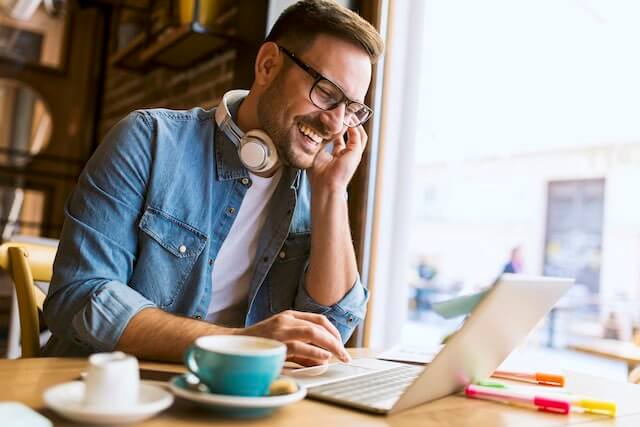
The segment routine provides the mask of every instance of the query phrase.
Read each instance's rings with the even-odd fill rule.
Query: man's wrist
[[[338,196],[344,199],[345,195],[347,192],[347,185],[340,183],[334,183],[325,182],[321,183],[312,183],[311,187],[311,191],[312,195],[317,196],[329,197]]]
[[[224,333],[224,334],[229,335],[244,335],[246,330],[246,328],[225,328],[226,330]]]

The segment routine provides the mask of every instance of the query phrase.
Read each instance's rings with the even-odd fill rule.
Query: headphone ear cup
[[[272,169],[279,165],[277,151],[275,146],[270,137],[263,131],[258,129],[254,129],[249,131],[241,138],[238,151],[241,160],[244,166],[252,172],[264,172]]]

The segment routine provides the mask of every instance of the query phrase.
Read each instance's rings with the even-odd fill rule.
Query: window
[[[562,1],[512,2],[504,0],[445,2],[430,0],[397,7],[396,19],[406,19],[406,26],[394,25],[396,56],[403,31],[415,31],[405,40],[401,72],[396,72],[391,85],[405,86],[389,95],[402,98],[387,102],[387,117],[401,116],[396,127],[389,126],[385,135],[386,145],[402,145],[395,155],[386,154],[385,176],[377,181],[391,180],[400,195],[382,191],[382,198],[398,206],[380,224],[380,235],[388,248],[388,268],[375,281],[384,289],[373,312],[396,331],[374,332],[373,345],[397,344],[396,336],[412,342],[435,343],[460,324],[445,322],[429,310],[430,302],[486,288],[507,268],[534,275],[554,274],[575,276],[579,284],[569,297],[580,302],[558,312],[551,327],[549,319],[531,339],[539,345],[561,347],[575,337],[602,336],[609,313],[616,313],[620,327],[620,338],[630,338],[632,327],[640,315],[640,204],[633,195],[640,184],[640,123],[637,119],[637,101],[640,97],[640,58],[633,54],[640,32],[635,20],[640,14],[640,4],[632,1]],[[390,296],[401,289],[400,282],[406,289],[400,302]],[[403,312],[402,322],[392,320]]]
[[[30,2],[32,6],[28,6],[25,2],[0,1],[0,56],[13,61],[41,65],[57,69],[63,69],[66,64],[65,51],[66,27],[68,16],[64,8],[64,2],[44,2],[42,8],[38,6],[40,2]]]

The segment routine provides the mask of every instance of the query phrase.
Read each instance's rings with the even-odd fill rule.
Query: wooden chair
[[[640,384],[640,366],[636,367],[630,372],[628,379],[630,383]]]
[[[8,242],[0,245],[0,267],[8,272],[14,283],[17,298],[20,323],[20,335],[22,351],[21,357],[38,357],[40,353],[40,337],[39,310],[42,310],[45,294],[36,286],[35,281],[44,282],[50,282],[52,276],[53,262],[58,247],[52,246],[18,242]]]

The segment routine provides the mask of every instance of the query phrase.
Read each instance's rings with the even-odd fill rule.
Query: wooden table
[[[640,364],[640,347],[632,342],[609,339],[590,338],[592,339],[587,339],[572,341],[568,346],[570,349],[610,359],[625,362],[630,369]]]
[[[605,416],[574,413],[568,416],[550,414],[479,400],[473,400],[457,395],[451,396],[387,417],[368,414],[309,400],[305,400],[281,409],[267,418],[250,420],[225,419],[216,414],[179,399],[166,411],[139,424],[146,426],[235,426],[245,425],[256,426],[289,426],[293,427],[310,426],[346,426],[350,427],[369,426],[498,426],[554,426],[579,424],[586,427],[605,426],[640,426],[640,386],[583,375],[568,373],[567,378],[568,385],[571,390],[599,397],[606,397],[619,403],[619,416],[614,419]],[[31,407],[53,421],[56,426],[78,425],[65,420],[43,406],[42,392],[52,385],[76,379],[87,364],[85,359],[39,358],[35,359],[0,360],[0,401],[19,401]],[[141,368],[179,372],[183,372],[183,367],[179,365],[142,362]],[[351,350],[356,357],[368,352]]]

